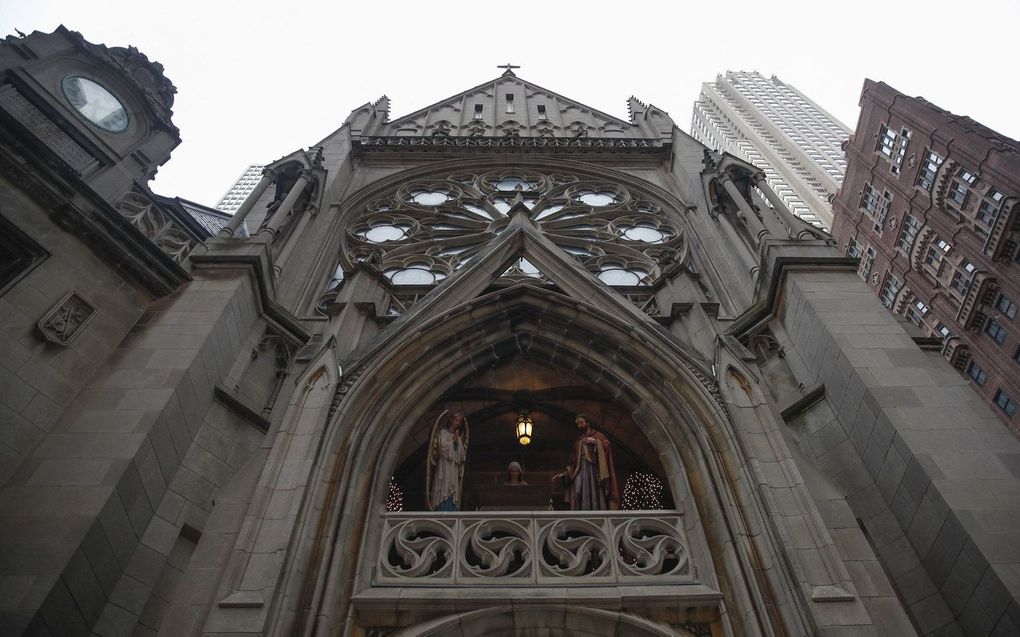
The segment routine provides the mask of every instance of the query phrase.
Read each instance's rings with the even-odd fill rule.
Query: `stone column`
[[[768,201],[776,211],[777,215],[788,225],[791,217],[796,218],[776,192],[771,189],[763,175],[756,176],[756,184]]]
[[[307,185],[311,180],[311,173],[306,170],[302,170],[285,198],[279,207],[272,215],[269,219],[267,224],[259,231],[259,235],[267,235],[274,237],[284,222]]]
[[[741,261],[750,273],[757,270],[759,264],[755,256],[746,244],[731,220],[726,213],[720,212],[716,220],[722,228],[724,233],[739,256]]]
[[[285,245],[274,265],[274,272],[278,275],[282,273],[283,269],[291,257],[296,245],[308,222],[310,215],[306,213],[301,215],[297,225],[292,233],[289,234],[288,240]]]
[[[748,229],[755,238],[760,241],[762,235],[767,232],[765,228],[750,205],[733,182],[732,178],[727,175],[723,175],[719,179],[727,193],[731,196],[740,211],[743,220]]]
[[[784,216],[783,208],[775,208],[778,204],[782,204],[778,197],[769,187],[764,177],[760,175],[756,175],[753,179],[754,185],[763,193],[768,197],[772,205],[775,210],[770,209],[765,200],[760,196],[752,193],[762,207],[762,218],[766,228],[770,234],[776,237],[786,237],[790,236],[790,228],[788,222]]]
[[[271,169],[265,169],[259,182],[235,213],[229,223],[220,230],[219,235],[231,238],[269,186],[275,181],[276,175]]]

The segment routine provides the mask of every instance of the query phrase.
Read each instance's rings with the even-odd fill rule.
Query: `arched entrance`
[[[754,547],[746,540],[747,508],[734,505],[732,479],[741,472],[740,454],[731,445],[727,415],[712,386],[682,350],[621,318],[548,290],[520,285],[489,293],[408,328],[407,338],[380,347],[363,369],[349,372],[347,394],[338,396],[331,432],[335,456],[319,490],[327,513],[305,553],[310,556],[304,599],[309,609],[318,609],[317,629],[329,632],[345,617],[352,630],[378,626],[400,628],[472,608],[487,608],[513,600],[522,604],[539,599],[566,605],[582,602],[601,609],[626,609],[680,626],[699,616],[706,624],[721,621],[725,633],[772,632],[765,600],[770,594],[755,571]],[[537,570],[532,581],[468,581],[444,570],[438,579],[412,586],[386,577],[380,559],[387,554],[386,538],[394,532],[394,519],[388,518],[383,505],[390,481],[423,442],[423,406],[433,407],[519,360],[584,382],[627,416],[649,443],[631,447],[653,452],[658,460],[647,464],[661,470],[676,507],[665,516],[681,531],[691,568],[684,573],[670,572],[662,580],[627,573],[619,566],[600,584],[592,581],[552,583]],[[447,525],[448,551],[455,551],[471,521],[459,518]],[[541,541],[542,514],[521,520],[536,531],[526,541]],[[609,530],[621,527],[623,521],[604,514],[593,523]]]
[[[530,209],[521,188],[488,242],[399,310],[399,318],[342,364],[343,374],[327,415],[327,425],[301,515],[303,536],[289,548],[286,601],[295,609],[297,632],[362,634],[370,628],[381,635],[470,611],[538,603],[621,611],[679,626],[694,622],[722,634],[775,634],[785,632],[776,610],[798,594],[785,566],[772,568],[781,549],[764,527],[758,486],[718,386],[715,364],[665,331],[636,305],[550,237],[537,203]],[[535,450],[537,473],[556,471],[555,451],[569,441],[571,412],[595,408],[609,422],[624,463],[659,474],[669,494],[669,507],[642,516],[623,511],[548,511],[551,493],[508,510],[476,493],[472,511],[422,512],[418,495],[418,511],[386,512],[385,501],[394,475],[413,492],[422,472],[423,450],[438,415],[448,407],[468,411],[479,433],[470,483],[497,486],[501,467],[516,455],[508,425],[522,397],[540,404],[539,414],[546,419],[549,449]],[[353,266],[352,288],[386,273],[390,257],[375,252]],[[446,183],[405,193],[401,201],[442,207],[458,188]],[[402,219],[392,219],[385,231],[394,237]],[[516,273],[525,260],[534,273]],[[522,388],[522,373],[535,377]]]

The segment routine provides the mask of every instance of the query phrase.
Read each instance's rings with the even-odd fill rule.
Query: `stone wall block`
[[[927,472],[924,469],[916,456],[911,455],[908,460],[901,485],[907,496],[915,503],[919,503],[927,492],[931,482]]]
[[[892,440],[894,433],[894,429],[885,414],[880,414],[876,419],[862,455],[863,464],[873,476],[878,475],[881,468],[885,461],[886,455],[892,447]]]
[[[119,565],[119,570],[123,570],[127,565],[141,535],[136,532],[131,520],[122,503],[119,486],[117,497],[110,498],[100,514],[98,523]],[[141,501],[148,507],[144,494],[140,493],[135,496],[135,501]],[[135,489],[140,490],[140,485],[136,485]],[[133,473],[133,469],[125,474]]]
[[[892,500],[906,470],[906,463],[902,458],[894,446],[890,445],[890,447],[887,451],[875,482],[880,492],[887,502]]]
[[[149,505],[152,510],[158,508],[167,488],[166,479],[159,465],[158,460],[149,440],[145,440],[140,447],[133,462],[149,501]]]
[[[165,419],[159,418],[149,433],[149,441],[155,454],[160,470],[164,476],[174,476],[180,464],[180,460]]]
[[[125,573],[140,582],[148,586],[154,586],[161,573],[166,560],[166,554],[149,547],[143,543],[140,543],[133,555]]]
[[[877,418],[877,408],[866,399],[861,401],[857,413],[850,427],[849,438],[858,454],[863,455]]]
[[[78,607],[67,585],[61,577],[56,582],[40,608],[38,617],[41,621],[33,621],[33,625],[37,626],[42,630],[41,634],[64,635],[85,635],[89,634],[90,625]]]
[[[906,530],[908,538],[919,555],[927,555],[931,548],[946,518],[948,511],[944,504],[940,504],[940,499],[934,489],[930,489],[926,494],[918,506],[914,516]]]
[[[74,552],[63,572],[61,578],[66,584],[75,604],[88,626],[94,625],[100,615],[105,604],[105,595],[83,551],[79,550]]]
[[[92,630],[93,634],[104,635],[127,635],[135,633],[135,630],[138,619],[138,615],[134,614],[115,604],[107,604],[104,609],[98,621]]]
[[[990,637],[1005,637],[1020,634],[1020,605],[1014,600],[1010,605],[1006,613],[1001,616],[995,626]]]
[[[941,587],[942,594],[947,603],[955,614],[960,614],[971,597],[985,573],[987,566],[976,564],[966,555],[961,553],[956,562],[950,570]]]
[[[950,635],[959,633],[954,630],[952,613],[941,596],[936,593],[910,606],[912,614],[923,634],[936,634],[936,630],[946,627]]]
[[[93,574],[98,582],[104,596],[108,597],[113,591],[122,572],[122,568],[102,524],[98,520],[90,529],[81,545],[81,550],[84,555]]]

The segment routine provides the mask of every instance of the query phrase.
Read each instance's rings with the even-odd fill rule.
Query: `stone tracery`
[[[372,262],[394,286],[430,286],[436,284],[470,261],[486,244],[506,230],[511,209],[522,204],[540,227],[557,246],[572,255],[598,279],[612,286],[637,287],[653,285],[662,275],[663,264],[686,260],[686,244],[679,228],[668,220],[662,208],[619,184],[571,175],[520,170],[498,170],[479,174],[458,172],[446,178],[407,183],[387,197],[371,202],[348,229],[345,246],[352,262]],[[505,272],[503,280],[541,279],[541,274],[524,258]]]

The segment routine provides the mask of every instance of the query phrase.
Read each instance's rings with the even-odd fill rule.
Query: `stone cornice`
[[[802,255],[781,255],[767,260],[767,292],[761,299],[742,314],[736,318],[726,333],[742,340],[761,325],[775,315],[780,299],[783,280],[789,271],[841,271],[856,272],[859,264],[859,259],[841,256],[834,250],[827,250],[832,255],[813,254],[809,252]]]
[[[543,137],[495,136],[441,136],[368,136],[353,139],[353,144],[355,152],[418,151],[477,151],[506,150],[526,152],[531,151],[595,152],[652,154],[666,156],[671,148],[671,141],[651,138],[601,138],[579,137],[567,138]]]

